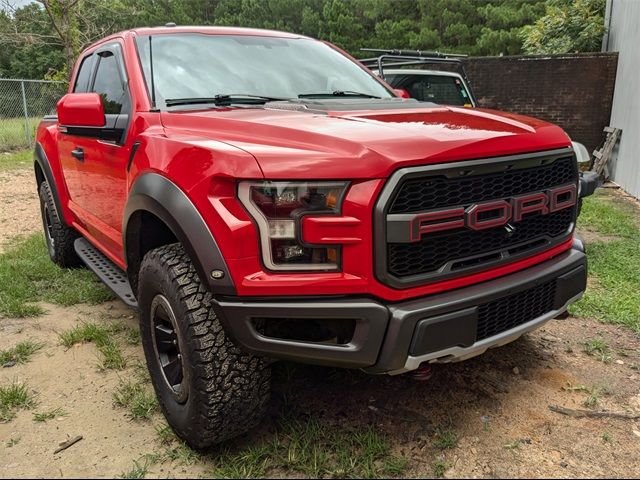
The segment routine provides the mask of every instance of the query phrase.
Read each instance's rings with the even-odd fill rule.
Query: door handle
[[[82,162],[84,162],[84,151],[82,148],[76,147],[76,149],[72,150],[71,155],[78,160]]]

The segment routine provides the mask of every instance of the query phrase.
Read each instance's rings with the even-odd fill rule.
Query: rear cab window
[[[395,88],[404,89],[409,93],[411,97],[421,101],[430,102],[445,105],[473,107],[473,104],[469,94],[463,82],[458,77],[445,75],[433,75],[389,73],[385,75],[386,80]]]

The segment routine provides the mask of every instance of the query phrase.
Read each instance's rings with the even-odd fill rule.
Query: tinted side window
[[[102,52],[98,54],[99,56],[99,61],[92,91],[97,93],[102,97],[105,114],[113,114],[126,113],[128,109],[128,97],[121,78],[116,58],[112,52]]]
[[[87,92],[89,87],[90,77],[94,61],[94,56],[90,55],[83,59],[77,76],[73,92],[83,93]]]

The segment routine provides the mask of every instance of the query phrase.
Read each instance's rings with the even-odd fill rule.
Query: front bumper
[[[565,311],[569,304],[580,298],[586,287],[586,260],[580,240],[575,240],[573,248],[549,260],[524,270],[496,279],[456,290],[396,303],[385,304],[369,298],[332,298],[320,297],[273,301],[242,300],[230,298],[216,300],[216,311],[228,333],[243,349],[271,357],[316,364],[366,369],[370,373],[398,374],[415,369],[423,362],[451,362],[463,360],[480,354],[488,349],[506,344],[534,329]],[[259,332],[256,326],[256,319],[318,319],[356,322],[353,335],[347,343],[339,345],[269,337]],[[514,318],[504,330],[492,328],[490,336],[478,338],[481,328],[482,311],[486,317],[488,311],[498,318],[503,314]],[[509,299],[519,299],[540,289],[546,289],[547,300],[541,308],[542,300],[509,307]],[[532,318],[527,317],[534,310],[538,313]]]

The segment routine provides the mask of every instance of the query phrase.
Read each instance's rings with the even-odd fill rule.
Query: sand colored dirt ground
[[[573,418],[549,411],[549,404],[581,409],[590,389],[599,387],[597,410],[640,414],[640,338],[627,329],[580,318],[553,321],[512,344],[460,364],[436,367],[432,380],[420,383],[407,377],[374,377],[361,373],[314,367],[289,368],[286,364],[277,365],[270,414],[258,429],[239,441],[246,444],[272,434],[284,401],[298,416],[317,419],[325,428],[344,429],[371,426],[391,440],[394,454],[409,459],[406,477],[432,477],[434,461],[443,461],[445,477],[640,477],[640,420]],[[118,300],[95,306],[79,305],[66,308],[45,304],[46,315],[27,319],[0,318],[0,350],[29,339],[45,344],[29,363],[0,369],[0,384],[25,381],[39,403],[33,410],[19,411],[15,419],[0,425],[0,477],[113,477],[130,470],[144,455],[163,452],[155,427],[164,423],[158,414],[150,421],[132,421],[125,410],[114,405],[112,396],[121,379],[137,376],[143,359],[140,346],[125,346],[129,367],[121,372],[99,370],[99,351],[90,343],[67,348],[61,345],[57,334],[83,322],[120,322],[136,329],[137,317]],[[29,171],[0,175],[0,241],[40,229],[34,183]],[[147,477],[198,477],[209,473],[214,451],[191,464],[168,460],[151,467]],[[610,359],[605,362],[582,351],[585,341],[602,338],[610,347]],[[444,451],[433,446],[434,431],[444,428],[456,433],[458,440],[456,447]],[[42,423],[34,422],[32,413],[61,408],[67,415]],[[57,455],[53,453],[60,442],[82,434],[83,440]]]

